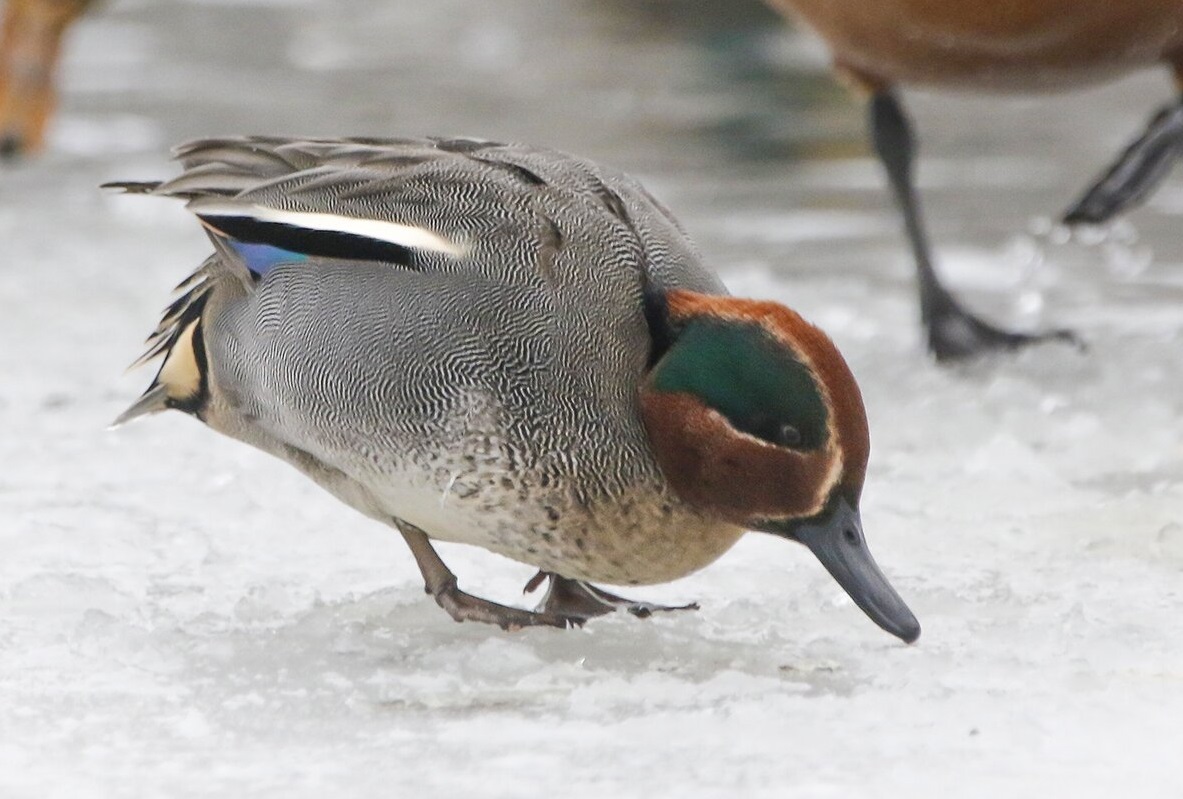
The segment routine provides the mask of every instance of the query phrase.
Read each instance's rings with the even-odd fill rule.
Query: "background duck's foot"
[[[1116,160],[1063,216],[1065,224],[1100,224],[1145,200],[1169,172],[1175,160],[1183,150],[1183,98],[1159,111],[1148,125],[1146,131],[1126,148]]]
[[[1063,330],[1032,334],[1007,331],[979,319],[962,308],[941,282],[935,268],[922,217],[920,202],[913,183],[913,165],[917,146],[910,122],[898,97],[887,87],[874,92],[870,105],[869,124],[873,146],[885,169],[895,198],[903,216],[905,231],[916,263],[922,319],[926,329],[929,349],[939,362],[952,362],[996,351],[1006,351],[1049,340],[1067,341],[1080,345],[1071,331]]]
[[[619,610],[624,610],[639,618],[646,618],[656,612],[699,609],[697,602],[679,606],[669,606],[626,599],[584,582],[563,577],[553,573],[541,571],[527,583],[526,592],[532,591],[545,579],[549,580],[548,590],[538,607],[540,612],[585,620]]]
[[[924,304],[923,316],[927,332],[929,349],[939,362],[947,363],[987,354],[991,352],[1015,350],[1025,346],[1053,341],[1062,341],[1083,350],[1083,344],[1073,331],[1062,329],[1033,333],[1010,331],[993,325],[978,318],[963,308],[946,295],[938,303]]]

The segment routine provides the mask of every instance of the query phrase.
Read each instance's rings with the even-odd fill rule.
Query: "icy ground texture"
[[[1183,188],[1178,177],[1120,234],[1092,246],[1019,236],[1031,219],[1059,208],[1171,90],[1151,74],[1087,94],[1023,101],[911,98],[927,146],[920,174],[944,268],[973,299],[998,313],[1013,311],[998,298],[1044,287],[1048,319],[1075,325],[1092,344],[1086,355],[1055,346],[961,370],[938,371],[919,352],[909,266],[877,170],[861,146],[861,111],[819,71],[815,48],[729,3],[511,2],[234,4],[111,2],[78,32],[65,69],[65,105],[50,158],[0,174],[0,798],[73,797],[729,796],[804,797],[1180,797],[1183,704],[1183,337]],[[285,466],[170,414],[110,434],[104,428],[151,376],[120,377],[176,282],[201,260],[208,246],[182,208],[156,200],[105,197],[93,188],[102,180],[168,175],[167,144],[193,135],[232,132],[479,133],[548,143],[638,170],[683,219],[736,292],[788,301],[833,332],[864,386],[875,442],[863,513],[872,550],[925,625],[919,644],[907,648],[872,626],[801,547],[752,535],[711,568],[680,583],[636,592],[655,601],[701,601],[701,612],[648,620],[606,618],[580,630],[513,633],[451,622],[424,594],[413,562],[395,534],[337,504]],[[530,568],[453,546],[442,553],[468,589],[515,602]],[[662,15],[682,6],[702,15],[702,26]]]

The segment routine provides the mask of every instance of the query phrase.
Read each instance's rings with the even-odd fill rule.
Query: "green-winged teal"
[[[423,571],[427,589],[455,619],[491,621],[505,627],[573,624],[621,606],[643,615],[656,608],[608,594],[587,581],[633,585],[673,580],[712,563],[751,528],[807,545],[871,619],[909,643],[919,635],[919,624],[877,568],[866,547],[858,510],[869,450],[866,415],[856,382],[829,337],[781,304],[728,297],[667,210],[629,177],[556,151],[470,140],[309,140],[238,138],[200,141],[178,149],[184,172],[169,182],[112,184],[128,191],[182,198],[205,227],[216,250],[187,282],[151,337],[145,358],[164,357],[147,392],[118,421],[172,407],[293,464],[345,503],[401,531]],[[536,612],[506,607],[464,594],[431,546],[430,539],[473,544],[534,566],[552,581],[546,598]]]

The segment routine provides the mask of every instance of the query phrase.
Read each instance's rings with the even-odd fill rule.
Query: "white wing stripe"
[[[327,213],[282,210],[255,204],[249,206],[207,203],[202,202],[193,209],[202,216],[250,217],[261,222],[288,225],[316,231],[337,232],[390,243],[407,248],[442,253],[457,259],[467,255],[468,247],[461,243],[451,241],[428,229],[387,221],[343,216]]]

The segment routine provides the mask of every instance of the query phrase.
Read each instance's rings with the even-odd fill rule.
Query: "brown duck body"
[[[900,83],[996,91],[1033,91],[1061,89],[1110,79],[1163,61],[1178,70],[1183,62],[1183,0],[1003,0],[996,2],[956,0],[770,0],[780,10],[796,13],[828,42],[838,67],[873,85]]]

